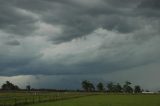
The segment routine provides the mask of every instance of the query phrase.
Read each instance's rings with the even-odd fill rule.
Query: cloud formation
[[[145,66],[147,67],[151,64],[159,64],[160,54],[159,44],[160,40],[160,15],[159,10],[160,1],[158,0],[101,0],[36,0],[1,0],[0,3],[0,76],[37,75],[56,75],[69,76],[72,80],[75,75],[79,75],[79,79],[83,79],[82,75],[94,76],[95,79],[102,74],[121,73],[123,74],[124,70],[128,73],[137,67],[143,66],[142,70],[145,70]],[[153,68],[153,70],[157,70],[157,68]],[[143,71],[144,75],[145,71]]]

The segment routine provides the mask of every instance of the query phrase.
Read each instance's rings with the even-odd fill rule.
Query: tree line
[[[1,90],[20,90],[20,88],[16,85],[15,85],[12,83],[8,81],[7,81],[1,86]]]
[[[101,82],[100,82],[96,85],[95,85],[89,81],[87,80],[83,80],[81,84],[84,91],[88,92],[92,92],[96,91],[101,92],[106,92],[119,93],[123,93],[121,92],[128,93],[141,93],[143,91],[139,85],[137,85],[133,87],[132,88],[132,83],[128,81],[126,81],[122,86],[120,83],[116,83],[110,82],[105,85]],[[22,90],[16,85],[15,85],[12,83],[8,81],[7,81],[1,86],[1,90]],[[39,90],[37,89],[31,89],[31,86],[29,85],[27,85],[26,88],[27,91],[34,90]],[[54,90],[56,91],[55,88]]]
[[[128,81],[125,82],[124,85],[119,85],[121,84],[117,83],[116,84],[112,82],[108,83],[107,83],[106,87],[102,82],[99,82],[95,87],[94,84],[87,80],[83,80],[81,84],[83,89],[85,90],[83,91],[90,92],[97,91],[102,92],[106,92],[119,93],[123,93],[121,92],[128,93],[141,93],[143,91],[139,85],[137,85],[133,87],[131,85],[132,83]]]

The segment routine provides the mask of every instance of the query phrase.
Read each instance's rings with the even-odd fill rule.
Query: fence
[[[41,94],[43,93],[37,93],[25,94],[22,96],[23,95],[19,96],[20,95],[12,96],[4,97],[0,97],[0,106],[20,106],[30,104],[39,103],[43,102],[54,101],[66,99],[75,98],[85,96],[94,95],[90,93],[77,93],[79,92],[75,93],[63,92],[64,93],[60,92],[62,93],[47,93]]]

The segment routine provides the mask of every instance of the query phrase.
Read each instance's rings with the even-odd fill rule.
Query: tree
[[[114,84],[111,82],[107,84],[108,91],[111,92],[122,92],[122,88],[120,84],[119,83],[115,84]]]
[[[91,83],[89,83],[89,91],[95,91],[95,88],[93,84]]]
[[[94,91],[95,89],[94,85],[89,81],[86,80],[82,81],[81,85],[82,83],[82,87],[85,91],[89,92],[90,91]]]
[[[138,85],[137,84],[134,88],[134,92],[137,93],[141,93],[142,91],[140,86]]]
[[[8,81],[6,81],[6,83],[1,86],[2,90],[19,90],[19,87],[16,85],[15,85]]]
[[[114,90],[115,88],[115,92],[122,92],[122,88],[120,84],[118,82],[117,85],[113,86],[115,87]]]
[[[103,82],[102,84],[101,82],[97,84],[97,87],[98,91],[104,91],[104,87]]]
[[[133,93],[133,90],[131,86],[130,87],[131,83],[131,82],[126,81],[123,87],[123,91],[126,93]]]
[[[82,84],[82,88],[86,91],[88,91],[88,83],[90,83],[86,80],[81,83]]]
[[[107,84],[107,88],[109,92],[113,92],[114,90],[114,86],[112,82],[111,82]]]
[[[31,86],[29,85],[27,85],[26,88],[27,91],[30,91],[31,90]]]

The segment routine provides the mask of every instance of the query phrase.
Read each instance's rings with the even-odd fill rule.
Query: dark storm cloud
[[[0,56],[1,61],[0,62],[0,71],[1,69],[0,74],[2,77],[3,75],[6,76],[6,75],[8,76],[12,76],[17,74],[18,75],[22,74],[23,72],[23,67],[26,66],[34,61],[39,58],[40,58],[41,55],[37,55],[29,54],[26,53],[26,54],[23,52],[20,52],[24,54],[10,54],[12,53],[8,54],[8,52],[5,56],[1,55]]]
[[[20,35],[28,35],[33,32],[32,31],[36,29],[36,26],[33,24],[35,23],[37,19],[36,20],[35,16],[31,16],[33,15],[27,11],[15,6],[15,2],[18,2],[14,0],[13,1],[3,0],[1,0],[0,3],[0,29],[13,34]]]
[[[140,2],[137,1],[131,2],[127,0],[119,1],[104,0],[100,0],[98,1],[94,0],[93,3],[88,0],[84,1],[80,1],[76,0],[75,1],[71,0],[66,1],[64,0],[46,0],[48,1],[41,0],[37,0],[33,1],[29,0],[23,0],[21,1],[16,1],[15,4],[16,6],[26,10],[32,11],[32,12],[40,15],[41,21],[51,24],[56,25],[58,25],[62,27],[63,31],[62,33],[56,36],[50,36],[49,40],[54,42],[52,43],[59,43],[72,40],[72,39],[81,37],[91,33],[92,32],[96,29],[100,27],[102,27],[111,30],[116,30],[122,33],[128,33],[133,31],[137,28],[134,24],[132,25],[127,22],[129,16],[133,9],[128,7],[133,5],[133,7]],[[120,7],[118,9],[118,3]]]
[[[72,40],[72,39],[81,37],[91,33],[92,32],[96,29],[100,27],[107,28],[105,29],[112,30],[116,30],[122,33],[128,33],[132,32],[138,28],[139,26],[131,22],[131,24],[129,24],[128,20],[134,11],[135,8],[140,4],[139,8],[140,7],[145,7],[143,6],[145,3],[145,6],[149,7],[155,4],[159,5],[158,4],[156,0],[152,3],[152,4],[145,1],[139,2],[141,1],[135,0],[137,1],[121,0],[123,1],[117,0],[119,1],[111,0],[101,0],[94,3],[91,2],[87,0],[86,1],[70,0],[67,1],[63,0],[37,0],[33,1],[29,0],[14,0],[11,2],[5,1],[1,1],[1,8],[0,27],[6,31],[17,34],[22,35],[28,35],[33,32],[37,28],[35,24],[35,23],[39,21],[33,16],[32,15],[36,14],[40,16],[40,20],[54,25],[59,25],[62,27],[63,31],[62,33],[56,36],[50,36],[49,40],[54,42],[52,43],[59,43]],[[27,14],[23,13],[24,12],[33,12],[33,14],[31,15]],[[20,12],[16,10],[21,9]]]
[[[144,0],[137,6],[137,10],[135,11],[138,11],[138,14],[141,15],[145,16],[147,18],[152,17],[150,18],[154,17],[152,18],[157,17],[159,18],[160,16],[159,9],[160,11],[160,1],[158,0]]]
[[[15,46],[21,45],[19,44],[21,43],[17,40],[12,40],[5,43],[8,45]]]
[[[62,27],[63,31],[62,33],[56,36],[50,36],[49,40],[54,42],[52,43],[59,43],[72,40],[72,39],[81,37],[91,33],[92,32],[96,29],[100,27],[102,27],[108,30],[116,30],[120,32],[121,33],[130,33],[134,31],[139,28],[139,24],[138,26],[133,20],[133,22],[129,20],[130,17],[134,15],[135,18],[136,13],[140,15],[145,14],[143,15],[153,16],[152,14],[159,16],[159,12],[154,12],[158,9],[159,1],[157,0],[136,0],[132,1],[128,0],[100,0],[98,1],[94,0],[92,4],[89,0],[84,1],[72,0],[33,0],[35,1],[27,0],[14,0],[12,1],[2,0],[0,8],[1,12],[0,21],[0,28],[8,32],[13,33],[20,35],[29,35],[37,29],[36,22],[40,21],[55,25],[58,25]],[[136,8],[145,8],[148,10],[144,10],[138,11],[140,10]],[[39,16],[40,20],[36,19],[36,17],[31,15],[37,15]],[[151,11],[153,8],[155,11]]]
[[[154,61],[157,57],[152,57],[149,61],[144,58],[151,54],[144,55],[143,59],[136,58],[137,56],[141,57],[144,52],[142,49],[144,44],[149,42],[153,43],[155,41],[149,41],[159,35],[160,24],[158,24],[160,21],[158,16],[159,14],[159,1],[157,0],[135,0],[88,0],[20,0],[0,0],[0,29],[4,34],[4,32],[15,37],[20,39],[16,40],[6,40],[4,44],[7,44],[7,47],[3,46],[4,45],[0,46],[4,52],[0,53],[1,63],[1,70],[6,70],[0,73],[3,75],[30,74],[84,74],[110,72],[118,70],[121,70],[141,65],[147,64]],[[41,34],[44,30],[45,25],[49,25],[52,27],[51,30],[54,30],[55,26],[61,29],[59,33],[53,34],[47,34],[49,33],[42,34],[44,38],[35,38],[33,37],[35,33]],[[52,48],[52,44],[54,45],[55,44],[60,45],[64,43],[69,44],[66,50],[63,46],[54,51],[54,47]],[[95,33],[96,29],[102,29],[108,32],[104,33],[105,37]],[[101,45],[94,49],[89,51],[92,46],[97,43],[101,43]],[[48,56],[46,49],[51,49],[52,51],[52,55]],[[82,41],[79,45],[73,41],[79,39]],[[24,54],[20,51],[27,51],[29,47],[29,51],[34,51]],[[79,47],[85,41],[91,42],[84,45]],[[42,27],[37,25],[43,25],[41,33],[37,31]],[[92,42],[90,40],[92,36],[96,37]],[[78,51],[81,49],[86,47],[89,46],[89,47],[82,51]],[[46,52],[46,58],[39,54],[45,54]],[[66,62],[70,62],[71,65],[66,65],[65,61]],[[27,36],[24,38],[19,38],[19,36]],[[117,36],[110,40],[109,38],[113,36]],[[122,38],[126,38],[121,40],[119,44],[118,40]],[[14,47],[8,47],[8,45],[14,45]],[[50,27],[46,27],[47,31],[48,31]],[[74,49],[69,49],[75,45]],[[157,49],[157,46],[153,49],[153,50]],[[58,50],[62,50],[55,54]],[[66,55],[65,52],[70,52]],[[127,35],[122,37],[120,35]],[[96,40],[100,38],[99,42]],[[32,44],[37,46],[35,48]],[[111,43],[105,43],[111,41]],[[25,45],[31,45],[28,47]],[[22,47],[19,50],[18,47]],[[7,54],[3,53],[7,51]],[[15,70],[11,72],[9,70]],[[43,43],[46,44],[44,47]],[[16,46],[17,49],[13,48]],[[124,56],[125,52],[127,54]],[[155,56],[158,57],[156,53]],[[101,72],[98,70],[101,69]],[[114,33],[110,33],[110,31]],[[105,36],[109,36],[108,38]],[[157,43],[153,44],[157,45]],[[53,42],[50,44],[48,43]],[[133,59],[131,58],[136,57]]]
[[[160,9],[160,1],[158,0],[143,0],[139,6],[140,8],[144,8],[148,9],[146,8],[151,9],[156,9],[154,10]]]
[[[120,15],[123,12],[115,8],[111,8],[107,6],[107,3],[101,4],[104,2],[100,1],[100,4],[98,4],[95,6],[89,6],[91,7],[81,5],[77,6],[75,2],[74,6],[70,4],[66,5],[62,4],[64,5],[62,9],[61,6],[62,5],[57,5],[57,8],[52,10],[47,14],[44,15],[47,15],[43,17],[43,20],[46,22],[55,24],[62,25],[63,31],[61,35],[56,37],[51,37],[51,40],[55,41],[59,41],[59,43],[72,40],[72,39],[81,37],[91,33],[92,32],[96,29],[100,27],[102,27],[111,30],[115,29],[120,32],[125,33],[131,32],[135,29],[134,26],[132,26],[126,23],[126,18]],[[49,14],[52,13],[53,11],[53,14]]]
[[[116,80],[120,81],[131,80],[139,83],[141,79],[144,86],[154,86],[150,88],[156,88],[160,86],[155,84],[159,79],[155,79],[155,75],[159,75],[159,74],[160,54],[159,44],[160,40],[160,1],[158,0],[0,0],[0,76],[11,76],[0,78],[3,81],[10,79],[22,84],[26,83],[26,81],[32,82],[37,87],[58,87],[62,88],[69,87],[75,87],[79,88],[81,81],[86,79],[94,81],[116,81]],[[45,82],[50,82],[52,80],[55,86],[49,85]],[[138,80],[136,79],[139,72],[141,73]],[[148,84],[148,79],[147,75],[152,78],[149,79],[150,84]],[[67,82],[71,82],[68,87]]]

